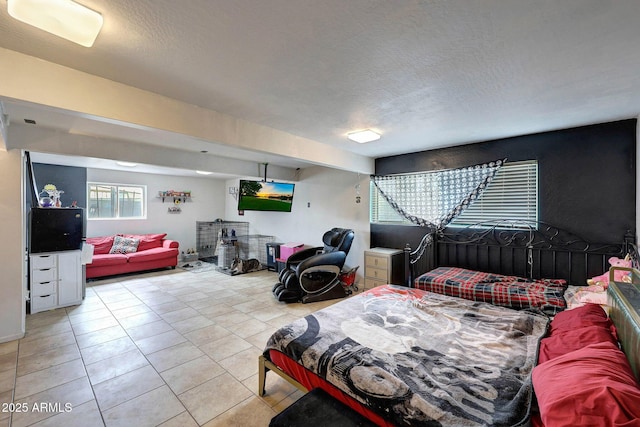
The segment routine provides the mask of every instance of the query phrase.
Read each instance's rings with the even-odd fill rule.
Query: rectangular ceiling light
[[[347,134],[348,139],[360,143],[365,143],[374,141],[380,139],[380,134],[370,129],[366,129],[361,131],[353,132]]]
[[[16,19],[60,37],[76,43],[86,47],[91,47],[103,25],[103,16],[97,12],[70,0],[8,0],[7,5],[9,15]]]
[[[139,164],[136,163],[123,161],[116,161],[116,164],[120,166],[127,167],[135,167]]]

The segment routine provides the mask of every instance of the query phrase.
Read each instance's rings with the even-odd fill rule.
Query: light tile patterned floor
[[[267,339],[276,328],[304,315],[332,304],[337,300],[308,304],[286,304],[277,302],[270,292],[278,275],[265,271],[231,277],[214,271],[195,273],[177,269],[88,282],[86,298],[82,305],[27,316],[26,336],[20,340],[0,344],[0,426],[109,426],[181,426],[267,426],[271,418],[300,397],[301,393],[276,375],[267,375],[267,394],[262,398],[257,396],[257,359]]]

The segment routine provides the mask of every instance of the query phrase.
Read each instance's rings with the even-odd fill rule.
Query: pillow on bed
[[[569,331],[589,326],[600,326],[611,331],[615,338],[617,338],[615,327],[601,306],[594,304],[586,304],[586,305],[569,310],[564,311],[556,315],[550,325],[550,331],[551,335],[565,331]]]
[[[582,425],[613,426],[630,425],[640,419],[640,389],[624,353],[611,343],[603,342],[582,348],[536,366],[532,373],[532,380],[540,411],[540,416],[545,426],[578,426]]]
[[[543,363],[547,361],[595,343],[608,342],[617,345],[618,339],[615,327],[602,308],[596,304],[588,304],[576,308],[558,313],[550,323],[549,336],[541,340],[538,359],[538,363]]]
[[[607,342],[617,346],[617,340],[608,328],[605,328],[599,325],[592,325],[572,330],[556,332],[549,337],[541,340],[538,359],[538,363],[540,364],[573,351],[578,350],[592,344],[604,342]]]

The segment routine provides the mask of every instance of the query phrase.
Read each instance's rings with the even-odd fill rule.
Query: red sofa
[[[178,261],[179,245],[177,241],[165,239],[166,234],[148,234],[136,235],[118,234],[118,236],[139,240],[135,252],[129,253],[110,253],[116,236],[93,237],[85,239],[87,243],[94,246],[94,253],[91,263],[86,265],[86,279],[92,278],[170,267],[175,268]]]

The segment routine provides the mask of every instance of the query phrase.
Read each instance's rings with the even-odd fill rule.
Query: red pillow
[[[115,236],[105,236],[103,237],[96,237],[86,238],[86,242],[94,246],[94,254],[108,254],[112,248]]]
[[[597,325],[609,329],[614,333],[615,329],[612,322],[602,308],[596,304],[588,304],[571,310],[566,310],[557,314],[554,318],[550,325],[550,333],[553,335],[558,332],[574,330],[583,327]]]
[[[162,241],[167,234],[163,233],[164,234],[141,234],[143,235],[135,234],[122,234],[123,237],[135,239],[139,240],[139,244],[137,250],[138,252],[159,247],[162,247]]]
[[[547,338],[541,339],[538,361],[539,364],[595,343],[605,342],[609,342],[617,346],[617,340],[608,328],[603,327],[599,325],[592,325],[576,329],[565,331],[557,331]]]
[[[585,347],[536,366],[532,373],[532,379],[542,421],[547,426],[561,427],[566,426],[626,426],[637,425],[640,414],[640,389],[624,353],[611,343],[603,342]]]

